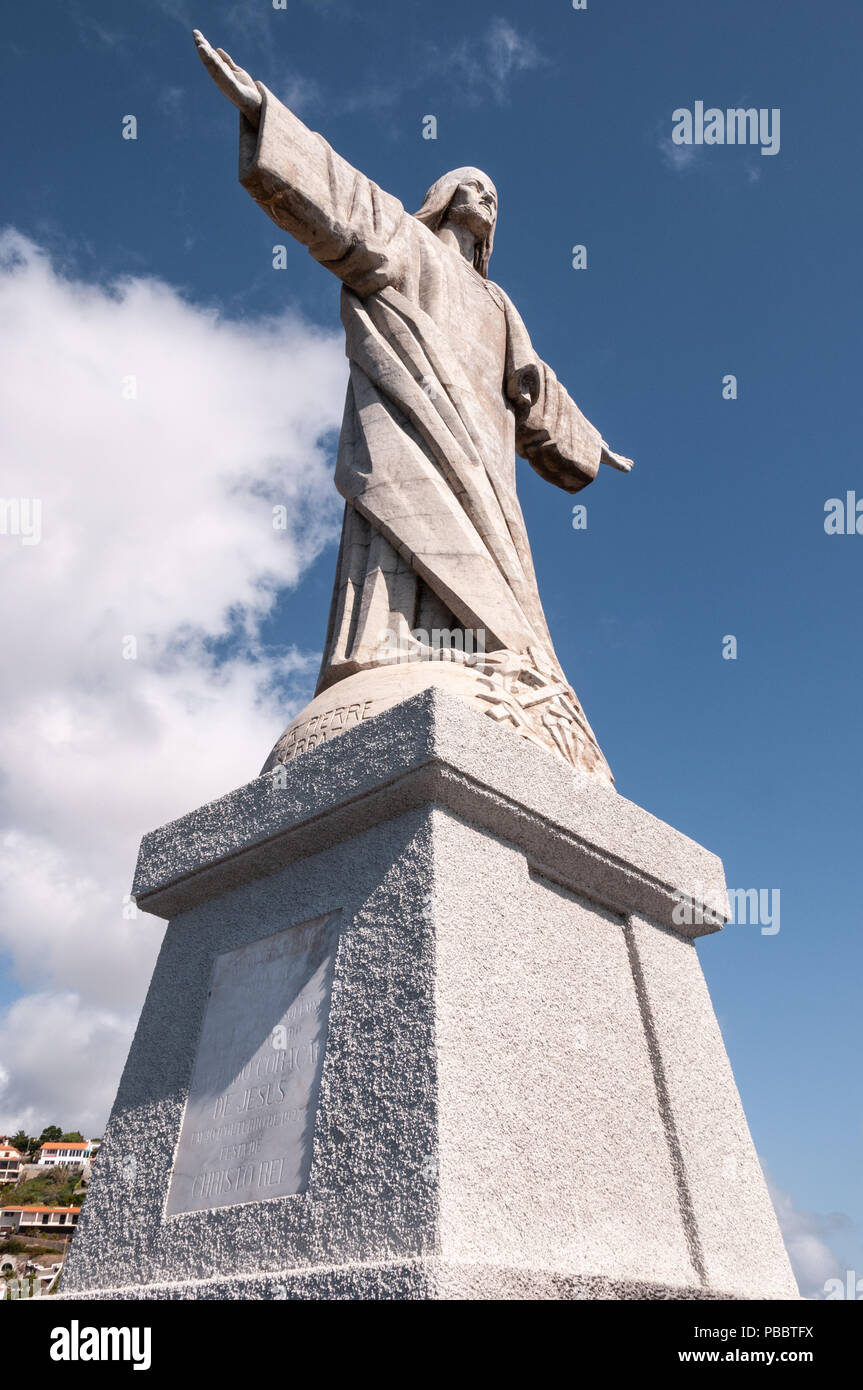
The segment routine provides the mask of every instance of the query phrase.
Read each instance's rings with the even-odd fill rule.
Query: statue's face
[[[497,197],[494,187],[489,180],[481,178],[477,175],[466,180],[458,185],[448,208],[445,220],[466,225],[476,237],[484,237],[494,225],[497,214]]]

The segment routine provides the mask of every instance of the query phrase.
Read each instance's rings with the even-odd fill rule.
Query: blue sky
[[[863,1271],[860,1062],[860,581],[863,535],[826,536],[824,502],[863,486],[859,457],[860,137],[858,58],[863,19],[856,3],[734,0],[713,7],[684,1],[591,0],[583,13],[561,0],[534,5],[292,0],[283,12],[263,0],[141,0],[133,7],[79,0],[7,10],[5,82],[15,135],[5,143],[3,222],[47,251],[61,275],[102,285],[128,275],[167,283],[188,303],[240,322],[289,311],[329,335],[338,330],[337,285],[299,246],[289,245],[287,270],[272,270],[272,245],[284,239],[236,183],[236,116],[200,67],[189,32],[194,25],[268,85],[345,156],[413,209],[441,172],[467,163],[483,167],[497,183],[501,207],[490,274],[514,297],[537,347],[614,448],[637,461],[629,477],[607,469],[586,493],[587,531],[572,530],[570,499],[521,466],[519,488],[555,646],[616,774],[618,790],[720,854],[731,886],[781,890],[780,933],[734,924],[698,947],[757,1148],[778,1189],[789,1194],[802,1229],[826,1241],[842,1267]],[[263,650],[320,651],[332,581],[337,526],[261,619]],[[781,109],[781,151],[771,158],[748,146],[676,150],[670,141],[673,110],[705,105]],[[26,985],[12,960],[4,998],[11,1003]],[[571,268],[572,245],[587,246],[588,269]],[[295,675],[300,697],[313,680],[312,660]],[[137,117],[138,140],[121,139],[122,117]],[[722,400],[722,378],[737,376],[738,400]],[[424,115],[437,115],[438,139],[422,139]],[[738,659],[722,660],[724,635],[737,637]],[[211,409],[205,390],[189,411]]]

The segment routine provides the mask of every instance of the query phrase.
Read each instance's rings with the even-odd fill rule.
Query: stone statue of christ
[[[497,193],[491,180],[477,168],[458,168],[435,182],[415,215],[347,162],[220,49],[216,50],[195,30],[198,53],[216,84],[240,111],[239,180],[264,211],[342,282],[341,309],[350,374],[334,482],[347,503],[318,693],[351,675],[392,661],[392,640],[443,629],[480,635],[487,668],[512,672],[523,688],[545,690],[544,713],[524,718],[521,731],[596,775],[611,778],[596,740],[557,660],[542,608],[515,482],[515,453],[525,457],[540,475],[571,493],[589,484],[603,462],[626,471],[632,464],[612,452],[534,350],[515,305],[487,276],[497,215]]]

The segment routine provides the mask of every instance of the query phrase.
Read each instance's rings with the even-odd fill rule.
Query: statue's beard
[[[473,204],[452,204],[448,210],[447,215],[447,220],[466,226],[478,239],[485,238],[493,230],[495,219],[494,214],[491,209]]]

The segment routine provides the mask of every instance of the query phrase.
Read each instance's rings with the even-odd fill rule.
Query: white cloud
[[[0,623],[4,662],[0,819],[2,839],[0,946],[26,995],[0,1018],[0,1127],[102,1126],[161,938],[160,922],[143,914],[130,921],[122,913],[140,834],[253,777],[292,710],[309,694],[317,654],[266,649],[258,634],[280,590],[295,583],[337,528],[339,511],[323,442],[339,424],[346,372],[342,341],[289,316],[252,323],[228,321],[188,302],[163,282],[139,279],[106,288],[63,278],[39,249],[12,231],[0,236],[0,496],[40,499],[41,543],[27,546],[20,535],[0,534],[0,578],[7,596]],[[274,505],[287,508],[287,530],[272,527]],[[127,637],[136,638],[137,659],[123,659]]]
[[[519,32],[507,21],[501,18],[495,18],[488,27],[484,39],[487,62],[496,84],[505,84],[513,73],[533,70],[542,65],[544,60],[535,44]]]
[[[734,158],[726,161],[718,153],[718,149],[704,145],[687,144],[677,145],[672,138],[672,122],[670,114],[667,118],[658,121],[651,127],[650,134],[664,165],[673,172],[683,174],[692,173],[705,174],[712,173],[714,177],[721,172],[724,177],[733,176],[738,168],[742,168],[747,182],[751,184],[760,181],[764,164],[746,156],[741,158],[735,149]]]
[[[482,32],[462,38],[448,48],[434,42],[423,45],[411,70],[404,68],[396,73],[383,69],[354,89],[328,93],[313,79],[290,72],[277,79],[272,89],[292,108],[304,111],[325,106],[329,115],[341,115],[367,111],[381,113],[396,107],[410,91],[436,83],[448,89],[450,97],[469,106],[477,106],[491,99],[502,105],[510,99],[513,77],[547,66],[549,61],[534,42],[506,20],[498,17],[491,20]]]
[[[188,94],[187,89],[181,86],[167,85],[160,90],[157,100],[158,108],[163,115],[172,120],[176,120],[180,118],[183,112]]]
[[[107,1009],[89,1004],[73,993],[48,993],[24,997],[11,1007],[2,1027],[3,1060],[0,1087],[10,1088],[16,1104],[5,1112],[13,1117],[3,1128],[13,1132],[20,1128],[38,1135],[48,1122],[79,1130],[88,1137],[101,1137],[130,1041],[129,1014],[121,1009]]]
[[[117,51],[126,47],[130,40],[128,32],[109,27],[87,12],[86,7],[73,0],[69,7],[71,17],[75,25],[79,39],[92,48],[94,40],[106,48]]]
[[[281,80],[271,85],[274,93],[291,111],[300,116],[312,108],[321,106],[325,100],[320,84],[316,80],[294,70],[283,73]]]
[[[469,103],[478,104],[489,94],[500,103],[508,100],[510,81],[515,74],[533,71],[546,65],[547,61],[534,42],[503,18],[495,17],[479,37],[462,40],[452,49],[436,58],[432,68],[441,76],[457,81],[460,92]]]
[[[853,1223],[845,1213],[813,1213],[800,1210],[789,1193],[776,1187],[768,1177],[768,1187],[789,1257],[802,1297],[808,1299],[823,1299],[825,1282],[838,1277],[844,1284],[846,1263],[829,1244],[839,1236],[848,1238],[853,1232]]]
[[[672,141],[670,133],[665,132],[656,140],[661,155],[666,166],[676,172],[682,172],[691,169],[694,165],[699,149],[692,145],[677,145]]]
[[[704,155],[705,146],[679,145],[672,140],[672,121],[670,110],[667,118],[657,120],[650,128],[649,137],[658,151],[664,164],[672,171],[680,173],[692,170],[700,157]]]
[[[270,88],[279,99],[303,117],[325,111],[329,118],[369,111],[378,114],[393,110],[412,90],[436,82],[447,87],[451,95],[468,106],[477,106],[490,98],[501,105],[509,100],[514,77],[550,65],[535,42],[502,17],[493,17],[481,32],[465,36],[446,47],[436,41],[419,46],[412,69],[403,67],[394,73],[390,64],[367,61],[364,67],[366,77],[357,87],[326,90],[319,79],[298,67],[285,67],[277,58],[278,25],[284,20],[283,14],[261,6],[258,0],[237,0],[223,11],[223,24],[234,38],[219,34],[215,20],[204,27],[212,46],[236,47],[231,56]],[[193,21],[186,0],[155,0],[159,10],[182,25],[190,34]],[[322,12],[339,0],[303,0],[310,6]],[[169,94],[160,97],[160,107],[169,115],[165,102],[179,99]],[[257,47],[260,57],[254,58],[252,49]]]

